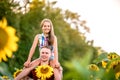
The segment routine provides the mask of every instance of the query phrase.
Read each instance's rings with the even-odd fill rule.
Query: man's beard
[[[41,60],[42,62],[46,62],[49,61],[48,57],[44,56],[41,56]]]
[[[44,57],[41,57],[41,61],[43,62],[47,62],[49,60],[45,58],[44,60]]]
[[[42,62],[47,62],[49,60],[42,60]]]

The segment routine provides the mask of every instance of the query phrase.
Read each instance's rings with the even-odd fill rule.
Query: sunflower
[[[7,76],[2,76],[2,80],[9,80],[9,77]]]
[[[114,52],[110,52],[107,57],[109,57],[107,58],[111,60],[114,59],[119,58],[119,55],[118,54]]]
[[[118,59],[115,59],[110,62],[109,63],[108,68],[108,72],[111,68],[112,69],[116,72],[119,72],[120,70],[120,58],[116,58]]]
[[[101,64],[102,62],[102,67],[105,68],[106,68],[107,62],[108,61],[102,61]]]
[[[117,80],[118,80],[119,77],[120,79],[120,58],[115,58],[117,59],[114,59],[109,62],[107,67],[108,67],[106,71],[109,72],[111,70],[113,70],[115,72],[115,76]]]
[[[41,80],[46,80],[46,78],[50,78],[53,74],[53,68],[47,65],[42,65],[40,66],[39,66],[35,69],[36,75],[38,78],[41,78]]]
[[[22,73],[22,69],[17,69],[15,73],[14,71],[13,77],[15,78],[21,71]]]
[[[7,61],[7,57],[12,57],[12,52],[17,50],[18,46],[16,42],[20,39],[16,36],[15,35],[16,31],[13,27],[9,26],[7,26],[7,21],[4,17],[3,20],[0,21],[0,63],[2,60]]]
[[[90,64],[89,66],[89,70],[95,71],[99,71],[99,67],[95,64]]]
[[[115,75],[116,79],[118,80],[120,77],[120,72],[117,72]]]

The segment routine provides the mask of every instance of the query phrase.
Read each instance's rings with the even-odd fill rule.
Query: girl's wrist
[[[28,59],[27,62],[31,62],[32,61]]]

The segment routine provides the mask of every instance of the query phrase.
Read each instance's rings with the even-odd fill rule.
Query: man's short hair
[[[51,53],[53,48],[52,47],[52,46],[42,46],[41,49],[44,48],[50,49]]]

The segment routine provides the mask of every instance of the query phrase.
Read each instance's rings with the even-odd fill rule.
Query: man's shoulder
[[[35,63],[39,62],[40,58],[34,60],[30,63]]]

